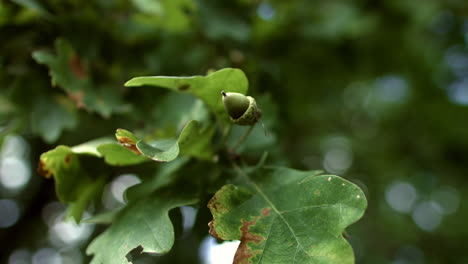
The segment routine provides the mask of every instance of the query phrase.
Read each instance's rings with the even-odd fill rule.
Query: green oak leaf
[[[97,147],[97,149],[104,158],[105,162],[110,165],[117,166],[122,166],[135,165],[149,160],[145,157],[137,154],[117,143],[109,143],[107,144],[103,144]]]
[[[69,147],[61,145],[50,151],[43,153],[40,157],[40,161],[38,171],[40,174],[47,178],[53,177],[55,181],[55,186],[57,195],[60,201],[69,205],[67,214],[75,219],[78,223],[83,213],[89,204],[102,190],[104,183],[104,177],[91,178],[81,166],[80,161],[77,154],[73,153],[72,149]]]
[[[31,114],[31,127],[32,131],[40,135],[46,143],[54,143],[60,136],[63,130],[67,129],[70,130],[75,128],[78,123],[78,118],[76,113],[67,100],[62,100],[66,98],[59,97],[53,98],[40,97],[34,104]]]
[[[133,5],[141,12],[133,16],[137,22],[155,27],[159,27],[170,32],[184,32],[191,28],[192,22],[190,18],[189,12],[194,12],[196,8],[195,2],[191,0],[164,0],[160,1],[144,0],[132,0]]]
[[[32,57],[38,63],[45,65],[49,68],[49,72],[51,76],[52,85],[61,87],[67,94],[69,98],[75,102],[77,108],[83,108],[93,112],[96,112],[106,118],[110,117],[113,112],[122,112],[128,110],[128,105],[124,104],[114,86],[101,86],[97,87],[92,81],[89,76],[86,63],[78,55],[69,43],[63,39],[57,39],[55,42],[55,54],[47,50],[41,50],[33,52]]]
[[[58,85],[66,91],[69,92],[79,92],[84,90],[90,83],[89,77],[85,65],[80,60],[78,56],[69,43],[63,39],[57,39],[55,42],[55,46],[56,54],[46,50],[41,50],[33,52],[32,56],[36,62],[48,66],[50,70],[49,73],[51,77],[53,85]]]
[[[197,157],[201,159],[207,159],[211,158],[213,154],[210,148],[209,149],[211,139],[215,131],[215,127],[213,126],[204,129],[200,129],[197,121],[192,120],[184,127],[177,139],[165,139],[153,141],[149,143],[137,137],[132,133],[123,129],[117,129],[116,133],[116,137],[121,144],[128,149],[136,153],[141,154],[153,160],[163,162],[168,162],[173,160],[178,157],[180,153],[191,156]]]
[[[171,162],[163,163],[159,166],[155,175],[139,184],[132,186],[128,189],[126,191],[125,195],[129,202],[130,201],[139,199],[142,197],[148,196],[155,191],[172,184],[176,181],[177,177],[176,173],[189,162],[190,159],[187,157],[181,157]]]
[[[102,137],[104,138],[99,138],[88,141],[75,146],[71,147],[71,150],[76,154],[84,154],[93,156],[98,157],[102,157],[102,155],[97,149],[97,147],[104,144],[115,143],[115,139],[111,137]]]
[[[241,94],[246,94],[248,89],[248,81],[243,71],[239,69],[229,68],[225,68],[211,73],[206,76],[176,77],[164,76],[159,76],[137,77],[130,80],[125,83],[125,86],[144,86],[142,85],[156,86],[166,88],[180,92],[190,93],[199,98],[206,104],[211,111],[224,122],[229,122],[228,116],[224,109],[221,96],[221,91],[243,93]]]
[[[123,208],[119,208],[112,210],[101,213],[100,214],[94,215],[88,218],[83,219],[82,222],[83,223],[98,224],[108,224],[106,225],[112,224],[112,223],[117,216],[118,216],[122,209]]]
[[[180,93],[167,93],[157,101],[157,108],[152,113],[151,117],[147,121],[151,124],[155,124],[155,132],[154,134],[155,138],[166,138],[171,137],[176,133],[191,120],[196,120],[203,126],[205,126],[212,122],[209,110],[204,102],[199,99],[187,93],[182,94]]]
[[[198,200],[182,192],[174,192],[162,191],[129,204],[115,219],[111,226],[103,233],[91,242],[87,249],[87,254],[94,255],[91,264],[111,263],[114,264],[124,264],[129,263],[125,257],[131,250],[142,245],[144,252],[150,253],[165,254],[171,249],[174,243],[174,229],[168,214],[170,210],[185,205],[195,204]]]
[[[174,139],[164,139],[155,141],[150,144],[146,143],[145,141],[141,140],[137,143],[137,148],[142,154],[151,159],[155,161],[166,162],[172,161],[179,155],[180,151],[179,147],[178,140]]]
[[[318,263],[340,263],[345,264],[354,262],[353,250],[342,235],[346,227],[355,222],[362,216],[367,206],[367,201],[361,189],[352,183],[334,175],[324,175],[316,176],[317,172],[305,172],[283,168],[268,167],[257,169],[248,174],[238,169],[249,184],[246,188],[230,184],[221,188],[210,201],[208,206],[213,215],[213,220],[210,224],[210,234],[220,239],[227,240],[240,240],[241,242],[234,258],[234,263],[289,263],[293,264]]]
[[[69,205],[67,211],[68,216],[71,216],[78,222],[91,201],[101,193],[105,180],[105,176],[93,178],[82,168],[79,155],[87,155],[105,159],[105,163],[115,166],[124,166],[133,165],[148,161],[146,157],[136,154],[112,140],[111,138],[98,138],[73,147],[64,146],[62,145],[41,155],[38,171],[40,174],[47,178],[53,177],[55,181],[56,193],[61,201]]]
[[[133,152],[119,144],[113,139],[109,137],[100,138],[83,143],[75,146],[70,149],[76,154],[84,154],[93,156],[103,158],[107,164],[115,166],[122,166],[135,165],[147,161],[147,158],[144,157]]]

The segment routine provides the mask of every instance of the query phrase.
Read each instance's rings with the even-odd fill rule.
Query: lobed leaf
[[[50,143],[55,142],[60,136],[63,130],[67,129],[70,130],[74,129],[77,125],[78,121],[77,113],[72,109],[67,101],[60,97],[52,98],[41,97],[35,102],[32,110],[31,117],[32,121],[31,126],[32,131],[40,135],[45,142]]]
[[[316,176],[317,172],[304,172],[282,168],[261,168],[248,175],[242,172],[250,184],[247,188],[235,186],[231,184],[221,188],[210,201],[208,206],[213,215],[213,220],[210,224],[210,234],[220,239],[227,240],[240,240],[241,242],[234,258],[234,263],[333,263],[354,263],[353,251],[351,247],[342,235],[346,227],[355,222],[363,215],[367,202],[363,192],[356,185],[337,176],[331,175]]]
[[[100,192],[104,184],[104,177],[98,177],[92,178],[81,166],[80,161],[77,154],[74,153],[71,148],[62,145],[41,155],[38,171],[40,174],[47,178],[54,177],[56,192],[59,199],[64,203],[69,204],[68,212],[68,216],[73,217],[78,223],[83,213],[89,204]]]
[[[106,118],[110,117],[113,112],[119,112],[127,110],[128,106],[123,103],[119,95],[112,86],[102,86],[98,87],[93,83],[89,76],[86,63],[75,51],[69,43],[63,39],[57,39],[55,42],[55,53],[45,50],[41,50],[33,52],[32,57],[38,63],[46,65],[49,69],[53,86],[57,85],[63,89],[67,94],[70,100],[74,102],[77,108],[83,108],[93,112],[96,112]]]
[[[124,264],[129,263],[126,259],[126,255],[133,249],[140,246],[143,247],[143,252],[151,253],[164,254],[171,249],[174,242],[174,229],[168,214],[170,210],[180,206],[194,204],[198,200],[184,193],[159,192],[157,193],[132,203],[120,213],[111,226],[103,233],[91,242],[87,249],[87,254],[94,255],[91,264],[109,263],[116,264]]]
[[[201,99],[218,118],[224,122],[229,122],[228,116],[225,112],[221,96],[221,91],[243,93],[241,94],[246,94],[248,89],[248,81],[243,71],[239,69],[230,68],[227,68],[211,73],[206,76],[176,77],[162,76],[137,77],[130,80],[125,83],[125,86],[144,86],[142,85],[156,86],[170,89],[175,91],[193,94],[195,96]]]
[[[60,201],[69,205],[68,210],[68,215],[73,217],[75,221],[79,222],[83,213],[86,209],[92,200],[100,194],[105,183],[105,175],[92,176],[82,167],[79,156],[82,155],[89,155],[97,157],[103,157],[107,164],[118,166],[122,166],[138,164],[147,161],[146,157],[135,154],[117,143],[108,143],[114,141],[109,138],[100,138],[72,147],[65,146],[61,145],[41,155],[38,170],[39,174],[47,178],[53,177],[55,181],[55,186],[57,195]]]

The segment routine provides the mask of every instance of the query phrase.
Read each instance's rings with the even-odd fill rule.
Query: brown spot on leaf
[[[188,84],[181,84],[183,85],[179,85],[178,88],[179,91],[187,91],[190,87],[190,85]]]
[[[73,101],[78,109],[85,108],[84,102],[84,95],[83,91],[78,91],[74,92],[70,92],[68,93],[68,97]]]
[[[218,239],[222,239],[221,236],[220,238],[216,231],[216,229],[215,229],[213,220],[208,223],[209,229],[209,234],[214,237]]]
[[[118,140],[121,145],[135,153],[139,155],[142,153],[137,149],[136,144],[133,140],[127,137],[117,137]]]
[[[87,74],[84,66],[80,59],[77,55],[73,55],[70,59],[70,62],[69,60],[70,67],[74,75],[79,79],[85,79],[87,78]]]
[[[262,242],[265,238],[261,236],[251,233],[249,229],[253,225],[257,222],[260,217],[256,217],[256,218],[250,221],[245,221],[247,220],[242,219],[242,226],[240,229],[242,236],[240,240],[241,242],[236,252],[234,259],[233,264],[248,264],[250,260],[254,255],[254,253],[250,247],[249,249],[248,243],[253,243],[258,244]],[[267,217],[270,213],[270,208],[263,208],[261,217]]]
[[[223,211],[225,209],[221,202],[218,201],[218,198],[215,194],[210,200],[208,203],[207,207],[211,210],[212,210],[213,215],[214,214],[218,212]]]
[[[73,154],[71,154],[71,153],[67,155],[64,160],[65,164],[69,165],[71,162],[71,161]]]
[[[51,177],[52,173],[52,172],[45,167],[45,163],[41,160],[40,160],[38,165],[37,172],[40,175],[48,179],[49,178]]]
[[[123,143],[122,145],[136,154],[140,155],[142,153],[137,149],[136,145],[129,144]]]

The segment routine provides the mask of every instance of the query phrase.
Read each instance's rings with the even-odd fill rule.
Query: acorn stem
[[[232,149],[232,151],[234,151],[245,141],[252,131],[255,125],[256,124],[252,125],[249,128],[237,142]]]

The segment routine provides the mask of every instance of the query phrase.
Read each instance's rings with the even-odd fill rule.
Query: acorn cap
[[[262,113],[260,109],[258,108],[255,100],[253,97],[247,96],[247,99],[250,101],[249,106],[247,110],[242,116],[236,119],[231,118],[231,119],[235,124],[240,125],[248,125],[250,126],[255,124],[261,117]]]
[[[250,100],[244,95],[239,93],[227,92],[222,91],[223,101],[225,109],[229,115],[232,119],[237,119],[241,117],[247,110],[249,108]]]

